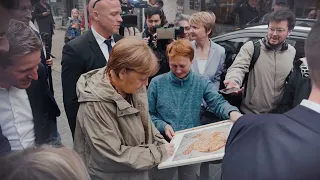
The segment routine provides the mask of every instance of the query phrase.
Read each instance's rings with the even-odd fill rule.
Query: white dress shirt
[[[91,29],[94,36],[104,56],[107,62],[109,58],[109,53],[107,44],[105,42],[106,39],[97,32],[95,30],[93,26],[91,26]],[[116,44],[115,43],[113,36],[111,36],[111,45],[112,47]]]
[[[303,100],[300,105],[304,106],[312,110],[318,112],[316,113],[320,113],[320,104],[318,104],[309,100]]]
[[[22,150],[26,148],[31,147],[35,145],[35,141],[34,124],[32,111],[31,107],[27,93],[25,89],[20,89],[12,87],[8,90],[0,87],[0,123],[2,130],[3,135],[7,137],[13,151],[18,150]]]

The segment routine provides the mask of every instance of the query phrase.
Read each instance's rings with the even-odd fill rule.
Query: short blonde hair
[[[207,32],[211,31],[209,35],[210,38],[213,34],[213,30],[215,25],[216,17],[214,13],[204,12],[198,12],[193,14],[192,14],[189,21],[190,24],[203,25],[206,31]]]
[[[194,57],[194,49],[190,41],[185,39],[180,39],[178,40],[177,40],[168,45],[166,52],[169,59],[175,59],[175,58],[183,56],[183,57],[187,57],[192,61]]]
[[[115,46],[112,49],[107,65],[107,71],[109,74],[112,69],[118,77],[121,69],[126,69],[133,70],[140,73],[144,74],[148,74],[150,76],[154,75],[159,69],[158,64],[158,59],[154,54],[145,41],[138,39],[134,37],[126,37],[117,42]]]
[[[0,159],[0,163],[4,165],[0,168],[0,176],[2,180],[14,180],[18,179],[33,180],[76,180],[90,180],[90,177],[83,162],[76,152],[75,152],[66,148],[39,147],[41,148],[31,148],[24,151],[12,153]]]

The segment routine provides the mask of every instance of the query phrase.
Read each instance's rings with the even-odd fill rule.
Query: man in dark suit
[[[9,43],[6,36],[8,28],[9,20],[11,17],[11,11],[16,8],[19,7],[19,1],[17,0],[12,1],[0,0],[0,25],[1,23],[0,32],[1,35],[0,40],[1,38],[0,45],[0,64],[3,59],[3,53],[5,53],[9,51]],[[4,155],[12,150],[11,149],[8,139],[3,135],[1,125],[0,128],[0,156]]]
[[[122,19],[120,15],[121,9],[121,5],[119,0],[91,0],[89,4],[89,14],[92,24],[91,29],[79,37],[67,43],[63,48],[62,63],[62,77],[63,97],[64,105],[72,135],[74,135],[77,113],[79,106],[78,99],[76,93],[76,84],[81,74],[86,73],[86,72],[106,66],[112,47],[116,42],[122,38],[121,36],[116,34],[119,30]]]
[[[49,51],[51,54],[52,42],[52,37],[54,33],[55,24],[51,10],[51,6],[47,3],[47,0],[40,0],[40,2],[34,5],[33,18],[37,20],[36,21],[38,25],[40,33],[47,33],[48,35]]]
[[[32,29],[22,22],[15,20],[10,20],[9,29],[7,35],[9,42],[10,48],[9,52],[5,53],[0,63],[0,114],[2,133],[9,141],[12,150],[21,150],[41,144],[50,143],[50,122],[51,118],[60,115],[60,111],[55,102],[50,93],[46,79],[46,73],[42,64],[40,64],[40,53],[42,45],[32,30]]]
[[[320,104],[320,63],[319,59],[320,55],[320,22],[318,21],[311,31],[306,41],[305,51],[310,73],[312,84],[312,90],[308,100],[303,100],[302,103],[289,112],[282,114],[274,114],[246,115],[239,119],[234,125],[232,129],[227,142],[225,154],[222,165],[222,179],[227,180],[299,180],[305,179],[308,180],[316,180],[320,179],[320,172],[318,168],[320,165]]]

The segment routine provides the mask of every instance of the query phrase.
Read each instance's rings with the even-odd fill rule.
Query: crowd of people
[[[74,150],[69,150],[63,147],[57,128],[57,118],[60,114],[50,83],[52,61],[51,52],[54,24],[49,4],[44,0],[32,6],[30,0],[0,0],[0,107],[0,177],[5,180],[32,179],[64,180],[69,179],[104,179],[127,180],[172,179],[176,171],[180,180],[195,180],[199,178],[202,163],[161,170],[156,168],[159,164],[173,155],[176,148],[171,141],[176,132],[224,120],[231,120],[234,124],[227,141],[222,166],[222,178],[226,180],[243,179],[281,179],[285,180],[320,179],[317,167],[320,163],[320,158],[317,153],[320,148],[319,142],[320,96],[320,21],[317,22],[310,32],[305,43],[306,58],[295,60],[296,49],[285,41],[295,27],[295,15],[278,0],[273,11],[262,19],[268,24],[267,35],[257,41],[249,41],[243,45],[230,67],[226,69],[226,49],[212,41],[216,19],[214,12],[197,12],[190,15],[179,14],[173,24],[185,30],[177,38],[168,40],[163,48],[163,41],[157,39],[157,28],[163,27],[167,24],[161,1],[151,1],[149,7],[145,10],[146,26],[140,37],[124,37],[118,34],[123,18],[120,0],[91,0],[88,5],[88,16],[90,20],[90,30],[82,32],[78,9],[72,10],[62,54],[62,67],[61,76],[63,92],[63,101],[74,143]],[[248,0],[250,12],[242,12],[244,6],[239,6],[239,13],[255,15],[255,0]],[[221,91],[231,91],[231,97],[242,99],[237,105],[227,101]],[[33,19],[37,21],[38,27],[34,26]],[[240,19],[243,24],[249,20]]]

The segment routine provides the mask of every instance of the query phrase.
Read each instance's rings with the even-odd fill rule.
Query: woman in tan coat
[[[173,153],[173,145],[166,143],[151,121],[148,110],[148,102],[145,85],[148,85],[148,78],[157,70],[158,62],[152,51],[144,41],[133,38],[125,38],[117,42],[112,51],[106,68],[96,69],[81,76],[77,84],[77,92],[80,105],[78,112],[75,136],[74,149],[79,153],[87,167],[90,175],[93,180],[99,179],[104,180],[149,180],[148,170],[154,167]]]

